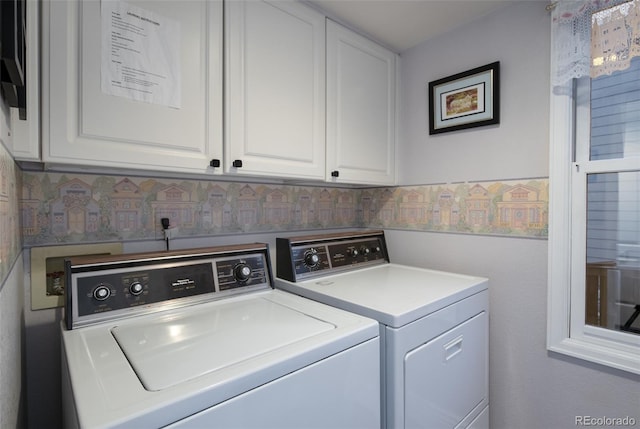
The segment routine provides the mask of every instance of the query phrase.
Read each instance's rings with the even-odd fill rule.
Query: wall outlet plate
[[[31,310],[37,310],[64,306],[64,292],[65,288],[64,261],[66,257],[122,254],[122,243],[100,243],[98,244],[82,244],[36,247],[31,248]]]

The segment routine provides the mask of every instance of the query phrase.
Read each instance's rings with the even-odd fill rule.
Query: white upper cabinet
[[[225,171],[232,174],[320,180],[325,179],[325,19],[323,15],[298,2],[286,1],[230,1],[225,4],[226,93],[225,102]]]
[[[95,166],[173,172],[215,174],[223,170],[209,166],[212,159],[222,160],[222,1],[169,1],[155,0],[110,2],[88,1],[43,1],[43,85],[42,125],[43,129],[43,161],[53,164],[75,164],[91,168]],[[110,64],[117,64],[119,74],[107,74],[109,83],[104,90],[101,81]],[[138,101],[132,97],[141,93],[154,93],[158,98],[151,102]],[[119,62],[126,52],[139,54],[135,59]],[[175,88],[178,95],[170,100],[164,95]],[[141,20],[140,26],[128,20],[133,15]],[[156,58],[165,58],[165,63],[158,67]]]
[[[329,20],[327,24],[327,159],[326,168],[327,180],[338,183],[394,185],[396,181],[395,165],[396,79],[396,54],[353,32]]]
[[[74,1],[42,1],[42,101],[41,120],[42,142],[41,160],[50,165],[74,165],[78,168],[122,169],[177,173],[215,174],[309,180],[351,184],[395,185],[396,54],[332,22],[304,3],[290,0],[234,0],[223,3],[219,0],[170,1],[162,0],[102,1],[96,0]],[[37,126],[29,137],[26,158],[38,158]]]
[[[10,108],[10,114],[12,137],[12,145],[9,149],[16,160],[39,161],[41,157],[40,152],[40,97],[39,74],[39,19],[40,15],[39,2],[30,2],[26,8],[26,31],[25,35],[26,51],[26,65],[25,69],[26,89],[26,119],[20,119],[19,109],[15,108]]]

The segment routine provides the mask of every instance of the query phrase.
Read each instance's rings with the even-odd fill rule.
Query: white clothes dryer
[[[66,428],[192,427],[249,428],[369,428],[379,426],[379,340],[377,323],[373,320],[287,293],[273,289],[266,243],[148,254],[73,258],[66,261],[67,300],[62,331],[64,424]]]
[[[488,369],[488,279],[390,263],[383,231],[358,231],[343,233],[284,238],[278,238],[276,250],[277,272],[276,287],[326,304],[375,319],[379,322],[381,343],[381,427],[397,429],[404,428],[440,429],[445,428],[489,428]]]

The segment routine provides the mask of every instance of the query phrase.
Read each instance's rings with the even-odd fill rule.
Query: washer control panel
[[[272,285],[267,244],[186,250],[180,252],[126,255],[84,258],[72,258],[66,261],[67,284],[69,285],[65,313],[67,329],[78,327],[131,315],[221,298],[261,289],[270,289]]]
[[[276,242],[277,262],[277,276],[290,281],[295,281],[319,275],[325,275],[345,270],[349,270],[377,264],[389,262],[383,231],[370,231],[366,232],[343,233],[287,238],[278,238]]]

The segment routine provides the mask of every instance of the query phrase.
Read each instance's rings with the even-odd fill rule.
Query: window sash
[[[640,335],[593,326],[586,324],[585,320],[587,248],[587,178],[588,174],[638,170],[637,161],[634,170],[627,170],[632,166],[624,162],[611,162],[589,161],[581,165],[577,162],[572,163],[572,191],[571,206],[575,214],[572,226],[571,253],[570,262],[571,268],[570,333],[571,338],[580,339],[591,344],[609,347],[622,352],[640,354]],[[625,171],[615,167],[617,163],[620,168],[623,164],[627,164]]]
[[[584,97],[584,83],[589,81],[585,79],[577,84],[574,97],[551,95],[550,124],[550,212],[549,227],[547,348],[552,351],[635,373],[640,375],[640,336],[586,325],[585,320],[586,215],[586,186],[587,174],[602,172],[633,171],[638,169],[638,158],[589,161],[589,144],[575,145],[576,140],[589,142],[589,124],[584,115],[590,116],[588,103],[589,97]]]

